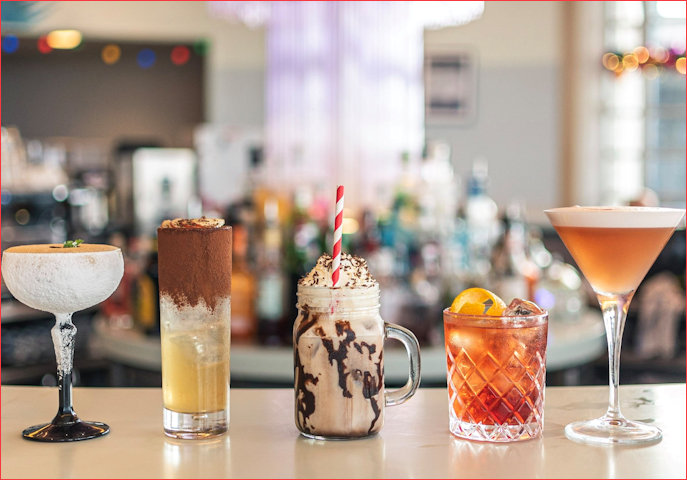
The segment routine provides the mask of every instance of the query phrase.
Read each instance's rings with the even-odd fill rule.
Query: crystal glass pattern
[[[541,434],[543,426],[547,319],[547,314],[529,317],[484,317],[454,314],[444,311],[447,358],[450,431],[456,436],[477,441],[506,442],[536,438]]]

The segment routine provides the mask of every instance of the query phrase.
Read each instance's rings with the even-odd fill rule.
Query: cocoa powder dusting
[[[201,298],[212,311],[221,299],[229,297],[231,293],[232,251],[232,227],[209,228],[184,226],[184,228],[158,228],[158,259],[160,295],[169,295],[177,306],[196,306]]]

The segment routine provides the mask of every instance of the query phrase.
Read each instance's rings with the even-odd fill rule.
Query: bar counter
[[[608,387],[551,387],[546,390],[545,425],[543,438],[510,444],[486,444],[455,439],[448,430],[446,389],[422,389],[404,405],[387,408],[384,427],[379,435],[362,440],[329,442],[308,440],[298,435],[293,422],[293,392],[288,389],[234,389],[231,393],[231,432],[216,439],[193,442],[166,438],[162,432],[162,402],[160,389],[78,388],[74,390],[75,409],[82,419],[107,422],[111,428],[110,434],[99,439],[63,444],[46,444],[24,440],[20,433],[27,426],[49,421],[57,409],[56,388],[2,386],[2,478],[211,478],[215,477],[232,478],[462,478],[537,478],[685,478],[685,384],[666,385],[621,386],[621,407],[627,417],[654,423],[663,430],[663,440],[657,444],[641,447],[595,447],[575,443],[565,438],[563,428],[568,422],[599,416],[605,411]]]

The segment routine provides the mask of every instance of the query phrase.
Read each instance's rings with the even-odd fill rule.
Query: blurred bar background
[[[59,242],[75,238],[121,246],[125,254],[125,276],[115,295],[97,307],[74,315],[79,334],[75,361],[77,385],[148,386],[160,385],[159,326],[155,229],[164,218],[207,216],[223,217],[235,229],[232,310],[232,384],[236,386],[288,386],[291,382],[291,330],[295,316],[295,283],[331,245],[335,185],[345,183],[344,250],[365,257],[382,288],[382,317],[412,329],[423,345],[423,386],[446,385],[441,312],[463,288],[481,285],[509,300],[514,297],[531,298],[550,311],[548,384],[606,384],[607,362],[601,315],[589,287],[543,214],[543,209],[568,204],[622,204],[685,207],[685,4],[678,2],[2,2],[2,249],[18,244]],[[621,383],[685,382],[685,228],[677,230],[638,291],[628,316]],[[49,316],[16,302],[2,285],[2,384],[56,385]],[[392,348],[386,368],[391,380],[404,378],[405,362]]]

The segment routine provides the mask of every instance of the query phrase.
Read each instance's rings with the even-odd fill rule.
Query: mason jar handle
[[[395,339],[401,342],[406,349],[409,361],[409,378],[404,386],[395,390],[385,390],[385,406],[391,406],[398,405],[403,403],[411,397],[416,391],[420,382],[420,363],[419,344],[417,339],[411,331],[403,327],[385,322],[385,338]]]

